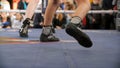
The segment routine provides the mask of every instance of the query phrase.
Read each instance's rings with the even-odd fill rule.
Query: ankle
[[[82,21],[80,17],[79,16],[75,16],[71,18],[70,22],[77,25],[77,24],[81,24],[82,25],[81,21]]]
[[[31,19],[30,18],[26,18],[23,23],[24,25],[28,24],[29,26]]]
[[[43,28],[42,33],[46,35],[48,35],[52,33],[52,26],[51,25],[49,26],[43,26]]]

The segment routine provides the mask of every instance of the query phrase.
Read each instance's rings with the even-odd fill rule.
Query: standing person
[[[11,8],[10,7],[10,3],[6,0],[1,0],[1,5],[3,10],[10,10]]]
[[[98,14],[90,13],[92,14],[88,14],[88,19],[89,17],[90,22],[89,22],[91,27],[89,28],[94,29],[100,29],[101,28],[102,20],[102,14]],[[100,7],[101,3],[101,0],[93,0],[93,2],[91,4],[91,10],[102,10],[101,5]]]
[[[89,0],[75,0],[75,3],[76,1],[78,7],[77,8],[70,21],[68,25],[67,24],[65,31],[66,29],[66,33],[73,37],[77,40],[79,44],[83,46],[88,48],[92,46],[92,42],[88,35],[83,32],[80,27],[82,24],[82,20],[90,9],[90,4]],[[40,36],[40,41],[43,42],[49,42],[60,41],[58,40],[60,39],[55,36],[54,35],[52,29],[52,20],[54,15],[56,11],[56,10],[60,4],[60,1],[62,0],[48,0],[48,6],[47,6],[44,18],[44,22],[42,32]]]
[[[24,0],[20,0],[18,3],[17,9],[24,10],[26,10],[28,3]]]
[[[111,29],[111,24],[113,28],[114,26],[115,28],[114,18],[113,13],[108,13],[110,14],[105,14],[104,16],[105,28],[106,29]],[[103,0],[102,4],[102,8],[105,10],[113,10],[114,5],[112,4],[114,0]]]

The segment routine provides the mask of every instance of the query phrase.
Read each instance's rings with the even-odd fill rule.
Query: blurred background
[[[116,14],[116,13],[105,14],[105,13],[98,14],[90,13],[92,14],[87,14],[85,18],[83,20],[83,27],[81,28],[86,29],[100,29],[113,30],[117,28],[115,28],[116,20],[115,22]],[[22,22],[24,19],[24,17],[25,13],[12,12],[10,13],[4,12],[0,12],[0,28],[12,28],[19,29],[21,27],[22,23]],[[0,10],[26,10],[27,6],[28,5],[30,0],[0,0]],[[91,6],[91,10],[117,10],[117,7],[115,2],[113,1],[115,0],[90,0]],[[57,29],[64,29],[66,25],[70,19],[71,18],[71,14],[59,13],[61,14],[55,14],[54,18],[53,19],[53,26]],[[41,24],[43,23],[44,15],[41,13],[35,13],[33,16],[32,20],[32,24],[31,24],[30,28],[42,28]],[[64,2],[63,0],[59,8],[57,9],[60,10],[75,10],[76,6],[75,2],[73,1],[75,0],[65,0]],[[40,0],[40,3],[39,3],[37,8],[35,9],[40,10],[42,9],[42,3],[41,5],[42,1],[41,3],[42,0]]]

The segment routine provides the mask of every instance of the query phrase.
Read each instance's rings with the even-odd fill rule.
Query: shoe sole
[[[77,27],[73,24],[71,23],[69,24],[68,24],[66,29],[66,33],[75,38],[78,42],[78,43],[84,47],[88,48],[92,47],[93,44],[91,40],[88,35],[83,32],[82,31],[80,28],[75,28]]]

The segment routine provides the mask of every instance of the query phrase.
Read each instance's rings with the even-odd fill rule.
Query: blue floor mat
[[[82,30],[89,35],[93,42],[93,47],[89,48],[85,48],[81,46],[77,43],[75,39],[70,36],[66,34],[64,30],[56,30],[56,36],[57,36],[62,40],[59,42],[51,42],[45,43],[39,42],[39,37],[41,33],[41,29],[30,29],[29,32],[29,37],[27,38],[23,38],[19,37],[18,30],[12,29],[1,29],[0,32],[0,37],[4,37],[15,38],[20,39],[19,43],[10,43],[10,42],[6,44],[0,44],[0,68],[120,68],[120,32],[119,32],[115,30]],[[22,42],[20,41],[25,41],[26,39],[26,42]],[[31,42],[34,41],[36,42]]]

